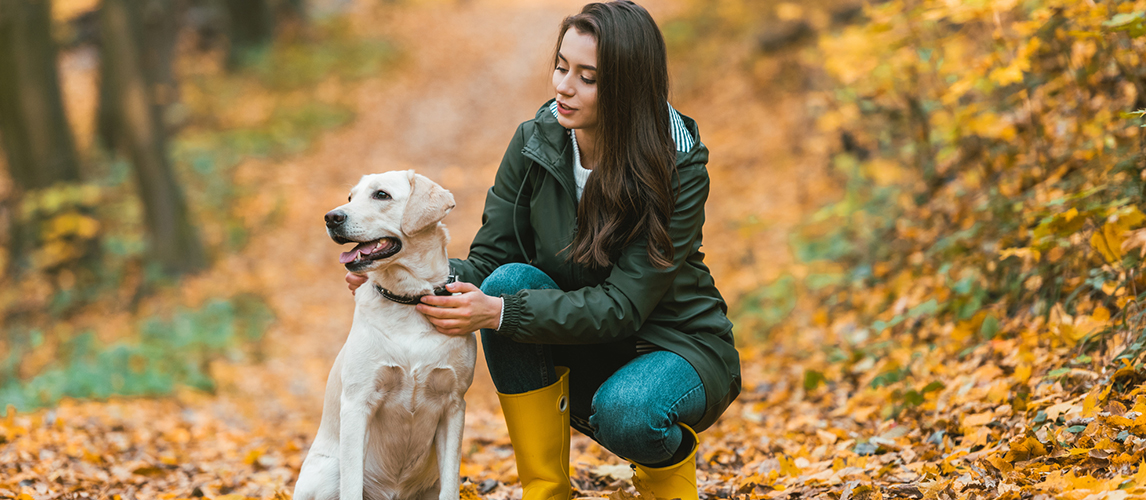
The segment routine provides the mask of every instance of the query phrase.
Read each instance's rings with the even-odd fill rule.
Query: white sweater
[[[574,160],[573,165],[576,187],[576,196],[578,201],[580,200],[587,180],[592,171],[588,169],[583,168],[580,159],[579,148],[574,130],[569,130],[572,141]]]

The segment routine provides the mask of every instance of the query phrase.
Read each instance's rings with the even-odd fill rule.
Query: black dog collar
[[[422,296],[408,296],[395,294],[375,283],[375,289],[385,298],[394,302],[406,305],[415,305],[420,303]],[[433,295],[440,296],[446,296],[453,295],[446,289],[446,285],[457,281],[457,276],[451,272],[448,276],[446,282],[439,286],[433,287]]]

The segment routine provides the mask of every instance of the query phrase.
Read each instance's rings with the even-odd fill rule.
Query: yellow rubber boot
[[[696,479],[696,455],[698,440],[696,433],[685,424],[677,423],[684,431],[691,435],[694,443],[691,452],[680,463],[658,468],[652,468],[634,463],[634,471],[633,482],[635,487],[643,495],[650,491],[657,500],[698,500],[698,491]]]
[[[569,387],[567,367],[556,367],[558,381],[551,385],[537,390],[519,394],[498,394],[505,418],[514,452],[518,474],[523,488],[523,500],[569,500],[572,494],[569,474],[570,428],[568,401]]]

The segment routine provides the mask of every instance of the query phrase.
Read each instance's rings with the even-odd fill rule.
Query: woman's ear
[[[401,228],[402,232],[408,235],[416,234],[439,222],[455,207],[455,200],[451,193],[426,177],[408,170],[407,174],[411,184],[411,191],[402,217]]]

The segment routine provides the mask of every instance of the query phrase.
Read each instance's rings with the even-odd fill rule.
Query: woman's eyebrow
[[[576,66],[584,70],[592,71],[596,71],[598,69],[594,66],[580,64]],[[567,64],[570,62],[560,53],[557,53],[557,57]]]

